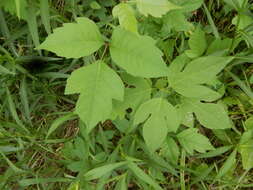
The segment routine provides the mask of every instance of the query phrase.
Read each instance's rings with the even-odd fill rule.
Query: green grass
[[[113,28],[118,22],[111,16],[112,8],[119,2],[115,0],[65,0],[39,1],[28,1],[29,9],[25,9],[30,19],[22,19],[22,13],[17,12],[14,0],[10,6],[0,4],[0,190],[90,190],[94,189],[123,190],[148,189],[189,190],[228,190],[253,189],[253,175],[251,167],[247,169],[242,164],[242,159],[239,153],[239,143],[245,131],[253,129],[253,93],[252,89],[253,81],[253,36],[252,32],[253,22],[245,28],[238,29],[240,22],[232,25],[232,20],[238,13],[229,6],[229,2],[247,2],[242,0],[212,1],[206,1],[199,9],[188,15],[188,21],[196,26],[199,22],[205,29],[209,42],[212,36],[219,38],[229,37],[233,40],[227,55],[236,56],[235,60],[220,74],[220,80],[224,85],[220,89],[225,91],[224,96],[217,102],[226,108],[233,124],[232,129],[220,130],[213,130],[207,129],[195,122],[201,133],[208,138],[216,150],[190,155],[177,143],[172,147],[166,147],[155,154],[150,153],[143,139],[141,129],[133,127],[131,121],[127,119],[131,114],[129,109],[124,119],[109,120],[100,124],[89,133],[84,123],[73,113],[78,95],[64,95],[66,80],[74,70],[86,64],[91,63],[99,57],[109,60],[107,48],[90,56],[78,59],[66,59],[58,57],[52,53],[35,49],[54,29],[67,22],[73,22],[75,18],[85,16],[95,21],[106,38],[110,38]],[[164,33],[165,28],[160,20],[152,17],[144,18],[138,14],[139,33],[149,35],[158,41],[158,47],[163,51],[166,63],[170,64],[175,57],[187,48],[187,41],[192,31],[182,32],[171,30],[168,35]],[[248,6],[244,10],[252,18],[252,1],[248,1]],[[163,87],[164,80],[154,81],[156,88]],[[248,158],[253,154],[253,144],[246,144],[250,147]],[[164,42],[171,42],[171,47],[164,46]],[[111,68],[118,68],[112,63]]]

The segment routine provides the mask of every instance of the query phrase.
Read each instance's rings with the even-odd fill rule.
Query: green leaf
[[[187,63],[191,61],[190,60],[186,55],[186,53],[185,55],[184,53],[180,55],[175,58],[169,66],[168,74],[169,78],[169,80],[174,80],[172,79],[176,78],[177,74],[181,72]]]
[[[134,117],[134,124],[136,125],[145,121],[146,121],[143,127],[143,136],[146,143],[151,152],[155,151],[156,149],[160,147],[166,138],[168,132],[173,132],[177,131],[180,122],[180,118],[176,109],[166,100],[162,98],[154,98],[142,104],[137,111]]]
[[[229,156],[222,166],[217,175],[216,174],[216,179],[219,179],[229,172],[235,165],[236,163],[236,158],[237,150],[235,149]]]
[[[31,122],[31,112],[29,102],[28,94],[28,90],[26,76],[24,76],[21,81],[20,85],[20,89],[19,93],[21,102],[23,109],[23,113],[26,119],[30,124]]]
[[[126,180],[127,174],[124,174],[123,176],[118,182],[114,190],[127,190],[128,188],[128,183],[127,185]]]
[[[88,181],[100,178],[106,174],[112,172],[114,170],[127,164],[127,161],[122,161],[124,162],[113,163],[109,164],[99,167],[93,169],[84,174],[84,179]]]
[[[89,4],[92,9],[97,10],[101,9],[101,5],[97,2],[95,1],[93,1]]]
[[[163,189],[159,186],[160,185],[155,182],[157,181],[155,181],[148,175],[135,164],[135,163],[132,162],[128,164],[129,169],[136,175],[136,177],[140,179],[146,183],[152,186],[153,187],[155,187],[153,188],[157,190],[161,190]]]
[[[0,3],[0,7],[3,7],[5,11],[6,11],[14,15],[16,15],[20,18],[18,19],[26,19],[27,21],[26,9],[27,11],[27,1],[25,0],[1,0]]]
[[[5,156],[5,155],[0,149],[0,154],[2,158],[3,156],[3,158],[7,163],[9,165],[9,169],[10,168],[16,173],[26,173],[26,171],[16,166],[16,165],[12,163],[12,160],[11,162],[7,156]]]
[[[240,143],[238,149],[239,153],[241,154],[243,167],[245,170],[249,170],[249,169],[253,168],[253,139],[252,130],[249,131],[246,132],[245,131],[241,137]]]
[[[4,67],[5,66],[0,65],[0,76],[2,74],[6,74],[15,75],[15,73],[11,71]]]
[[[240,7],[240,5],[238,1],[236,0],[224,0],[225,3],[228,4],[228,5],[236,10],[238,10]]]
[[[76,118],[76,115],[71,112],[54,120],[49,129],[46,136],[46,140],[60,125],[61,125],[65,122],[69,120],[72,120]]]
[[[164,144],[163,144],[161,149],[160,154],[165,157],[171,162],[176,165],[178,164],[179,154],[180,156],[180,151],[179,147],[173,138],[169,137],[168,137]]]
[[[194,151],[195,150],[202,153],[206,152],[208,150],[214,150],[214,148],[209,141],[208,138],[198,133],[198,129],[194,128],[190,128],[180,132],[177,136],[177,137],[180,143],[187,152],[192,155]]]
[[[25,126],[21,120],[20,120],[18,112],[17,114],[17,110],[16,106],[17,106],[14,101],[12,96],[7,86],[6,88],[6,102],[8,103],[10,114],[16,122],[17,124],[20,128],[21,129],[27,132],[28,134],[29,132],[29,131]]]
[[[71,184],[68,188],[67,190],[79,190],[79,188],[80,190],[79,185],[80,187],[79,182],[75,182],[71,183]]]
[[[185,16],[182,12],[175,10],[176,11],[171,11],[166,14],[163,18],[163,30],[172,29],[174,29],[176,31],[188,31],[194,26],[189,22],[188,22]]]
[[[161,17],[169,11],[176,9],[178,9],[182,8],[172,3],[167,0],[137,0],[137,7],[140,12],[144,15],[146,16],[151,15],[155,17]]]
[[[238,14],[240,15],[234,17],[232,21],[232,24],[236,25],[238,27],[238,30],[242,30],[246,28],[248,26],[253,23],[253,21],[252,16],[251,16],[244,14],[240,13],[242,14]],[[237,23],[239,23],[238,26],[237,25]],[[239,18],[239,22],[238,21]]]
[[[86,124],[89,132],[98,122],[108,119],[111,113],[112,109],[112,99],[116,99],[122,101],[124,94],[124,86],[119,76],[110,68],[106,64],[101,61],[98,61],[92,64],[78,69],[74,71],[68,79],[66,88],[65,93],[66,94],[81,93],[76,106],[76,112],[80,117]]]
[[[217,148],[214,150],[212,150],[206,153],[201,154],[198,156],[196,157],[199,158],[210,158],[218,156],[220,156],[224,153],[231,149],[232,148],[234,147],[231,145],[227,145],[229,146],[225,146]]]
[[[137,21],[134,14],[134,9],[133,11],[132,7],[125,3],[121,3],[119,4],[113,8],[113,13],[112,11],[113,16],[118,18],[119,20],[120,26],[125,29],[132,32],[137,33],[138,33],[137,26]]]
[[[200,8],[203,2],[203,0],[190,0],[192,1],[186,0],[170,0],[177,5],[183,7],[179,10],[182,12],[186,12],[187,13],[192,12],[197,9]]]
[[[53,34],[49,35],[47,38],[37,49],[43,49],[54,52],[59,56],[70,58],[78,58],[89,55],[93,53],[99,49],[104,43],[102,36],[100,33],[98,28],[95,23],[87,18],[83,17],[81,18],[77,18],[77,23],[69,23],[65,24],[61,27],[54,30]]]
[[[40,11],[41,19],[46,31],[47,31],[47,34],[51,34],[50,18],[50,9],[49,0],[40,0]]]
[[[250,116],[245,122],[245,126],[246,130],[252,130],[253,128],[253,116]]]
[[[219,31],[218,30],[216,26],[215,25],[214,21],[210,12],[206,5],[205,4],[203,5],[206,16],[212,30],[212,32],[214,35],[216,39],[220,39]]]
[[[250,84],[253,84],[253,74],[252,74],[249,80]]]
[[[21,179],[18,183],[21,187],[25,187],[34,185],[39,184],[58,183],[56,182],[62,183],[60,182],[64,183],[68,183],[72,181],[72,179],[60,177],[56,177],[44,178],[40,178],[36,177],[38,178],[33,178]]]
[[[204,56],[206,57],[201,57],[194,60],[187,64],[187,65],[182,72],[176,73],[178,74],[172,77],[169,77],[169,81],[173,86],[180,85],[183,83],[201,84],[209,82],[214,79],[219,72],[234,58],[228,57]]]
[[[192,1],[186,0],[176,0],[180,2],[179,5],[180,7],[181,5],[182,9],[181,11],[187,12],[191,12],[199,8],[200,8],[203,3],[203,0],[190,0]]]
[[[40,42],[39,36],[38,25],[36,16],[36,11],[35,7],[31,6],[27,9],[26,18],[30,34],[32,38],[33,42],[35,46],[39,46]]]
[[[17,15],[20,20],[21,17],[21,0],[15,0],[16,8]]]
[[[231,48],[232,43],[232,39],[228,38],[224,38],[226,39],[216,39],[213,41],[212,42],[209,46],[207,50],[207,54],[221,53],[224,54],[229,51],[230,46]]]
[[[133,113],[135,112],[137,107],[142,103],[150,99],[151,95],[151,87],[148,81],[142,78],[134,77],[126,74],[121,76],[124,82],[128,85],[128,88],[125,88],[124,99],[124,101],[116,101],[118,100],[113,101],[113,107],[114,115],[118,115],[120,118],[124,118],[126,111],[129,108],[131,108]]]
[[[194,119],[195,121],[194,117],[193,112],[191,108],[192,107],[188,107],[190,106],[186,104],[180,104],[179,106],[178,104],[178,109],[180,114],[181,114],[182,119],[181,123],[186,126],[189,127],[194,127]]]
[[[140,36],[119,27],[114,30],[112,37],[112,41],[110,45],[110,50],[111,56],[114,62],[118,65],[124,69],[130,74],[135,76],[146,77],[150,78],[153,77],[162,77],[167,75],[167,68],[162,58],[162,53],[155,45],[155,40],[147,36]]]
[[[193,85],[192,87],[188,85],[189,86],[185,85],[186,86],[181,86],[177,88],[177,92],[180,92],[180,94],[185,95],[187,97],[195,98],[206,101],[214,101],[220,98],[221,98],[222,95],[219,93],[213,90],[206,86],[200,85]]]
[[[211,129],[222,129],[231,128],[231,123],[226,111],[223,106],[219,104],[209,103],[202,103],[198,101],[194,100],[187,99],[186,101],[189,106],[190,106],[192,110],[195,114],[199,122],[204,126]]]
[[[207,84],[211,82],[215,79],[217,74],[234,58],[228,57],[205,56],[205,57],[197,58],[186,65],[182,72],[178,69],[174,71],[173,65],[178,64],[177,62],[171,66],[169,68],[168,80],[172,88],[177,92],[186,97],[197,98],[203,100],[209,101],[213,101],[220,97],[220,94],[214,91],[206,86],[203,86],[203,84]]]
[[[233,78],[233,79],[235,83],[236,84],[240,87],[249,98],[253,100],[253,92],[251,88],[247,85],[246,85],[244,81],[243,81],[236,75],[229,71],[226,72]]]
[[[202,31],[200,27],[197,27],[197,28],[194,32],[190,37],[189,41],[188,41],[190,49],[186,51],[187,56],[191,58],[195,58],[201,56],[205,51],[207,47],[207,44],[204,31]]]

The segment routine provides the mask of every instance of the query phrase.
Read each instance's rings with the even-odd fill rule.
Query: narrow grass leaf
[[[79,182],[75,182],[73,183],[69,186],[67,190],[79,190],[80,188]]]
[[[17,16],[20,20],[21,16],[21,10],[19,9],[21,9],[20,5],[20,1],[22,0],[15,0],[16,10]]]
[[[27,172],[25,170],[21,169],[16,166],[6,157],[4,153],[0,151],[0,154],[5,160],[8,164],[11,169],[15,172],[18,173],[22,173]]]
[[[24,130],[29,133],[29,130],[27,129],[19,118],[17,113],[15,104],[10,93],[9,89],[7,88],[6,87],[7,101],[9,106],[10,112],[13,118],[21,129]]]
[[[203,3],[204,9],[207,16],[208,21],[211,26],[211,27],[213,31],[213,33],[216,39],[220,39],[219,33],[217,27],[216,27],[211,15],[208,9],[205,4],[206,3]]]
[[[25,187],[37,184],[43,184],[50,183],[63,182],[65,183],[73,181],[71,180],[73,179],[63,178],[55,178],[51,177],[53,178],[39,178],[23,179],[18,182],[18,183],[20,186]]]
[[[15,75],[15,73],[10,71],[10,70],[1,65],[0,66],[0,74],[8,74]]]
[[[68,74],[66,74],[58,72],[45,72],[43,73],[38,74],[35,76],[46,78],[52,79],[67,78],[71,76]]]
[[[127,164],[127,161],[122,161],[124,162],[113,163],[109,164],[96,168],[93,169],[84,174],[84,179],[89,181],[90,180],[98,179],[99,178],[103,176],[108,173],[112,172],[114,170]]]
[[[40,43],[39,38],[38,26],[37,19],[36,11],[34,7],[32,6],[27,9],[27,17],[26,19],[30,33],[35,47],[39,46]],[[39,52],[41,55],[40,49]]]
[[[12,35],[11,35],[5,19],[4,14],[1,9],[0,7],[0,33],[1,31],[3,35],[6,39],[10,39]],[[18,54],[15,46],[13,42],[14,41],[9,41],[8,45],[10,48],[10,49],[15,56],[18,57]]]
[[[51,34],[50,18],[50,12],[49,1],[47,0],[40,0],[40,11],[42,22],[45,28],[47,33],[50,34]]]
[[[215,179],[217,180],[220,179],[230,171],[232,167],[236,164],[236,158],[237,150],[235,149],[229,156],[220,169]]]
[[[131,162],[127,164],[129,165],[128,166],[131,171],[136,175],[136,177],[140,179],[146,183],[150,185],[155,189],[158,190],[162,190],[162,189],[158,183],[157,183],[148,175],[135,164],[136,163]]]
[[[246,94],[253,100],[253,93],[251,89],[237,76],[231,72],[229,71],[227,71],[228,73],[233,79],[236,83],[245,93]]]
[[[124,174],[124,175],[118,182],[115,188],[115,190],[127,190],[128,188],[128,186],[126,182],[126,175],[128,174]]]
[[[77,119],[75,118],[77,117],[74,113],[70,112],[72,113],[69,113],[63,116],[58,118],[55,120],[54,121],[50,127],[47,133],[46,138],[47,140],[49,136],[61,125],[65,122],[69,120]]]
[[[30,111],[29,104],[28,93],[27,95],[28,90],[27,86],[26,77],[24,76],[21,81],[20,88],[20,97],[22,105],[24,110],[24,114],[27,120],[31,123]]]

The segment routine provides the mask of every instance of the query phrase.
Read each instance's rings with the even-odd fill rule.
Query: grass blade
[[[26,171],[19,168],[12,163],[5,155],[5,154],[0,151],[0,155],[5,159],[9,166],[14,172],[18,173],[22,173],[26,172]]]
[[[219,171],[218,174],[217,174],[215,179],[217,180],[222,178],[225,174],[229,172],[230,169],[234,166],[236,162],[236,158],[237,150],[235,149],[229,156]]]
[[[0,66],[0,74],[9,74],[14,75],[16,74],[10,71],[6,68],[1,65]]]
[[[26,118],[28,122],[29,120],[30,125],[31,123],[30,111],[27,92],[28,91],[27,87],[26,78],[25,75],[21,81],[20,90],[21,105],[22,104],[24,111],[25,118]]]
[[[80,189],[79,186],[79,182],[75,182],[73,183],[69,186],[67,190],[79,190]]]
[[[59,182],[71,182],[72,180],[73,179],[63,178],[34,178],[30,179],[24,179],[19,181],[20,186],[24,187],[36,184],[52,183]]]
[[[38,26],[36,12],[32,6],[27,9],[27,19],[26,19],[28,26],[33,42],[35,46],[36,47],[40,45],[39,37]],[[40,55],[41,55],[41,51],[39,50]]]
[[[240,78],[233,74],[232,72],[228,71],[227,72],[235,82],[245,93],[246,94],[252,99],[253,99],[253,93],[251,89],[242,81],[241,82]]]
[[[7,100],[9,106],[10,112],[12,116],[18,125],[24,130],[29,133],[29,131],[24,125],[19,118],[17,112],[16,113],[16,108],[14,102],[10,93],[9,89],[6,86],[6,90]]]
[[[19,18],[20,20],[21,16],[20,5],[20,0],[15,0],[16,10],[18,19]]]
[[[69,113],[63,116],[58,118],[54,121],[50,127],[46,136],[46,139],[48,139],[48,138],[60,125],[69,120],[72,120],[77,118],[77,117],[74,113],[70,112],[72,113]]]
[[[140,179],[146,183],[152,186],[153,188],[154,186],[154,189],[158,190],[162,190],[162,189],[159,184],[158,184],[148,175],[135,164],[136,163],[130,162],[128,165],[129,169],[136,175],[136,177]]]
[[[8,39],[9,39],[11,35],[10,34],[7,24],[5,20],[4,15],[0,7],[0,30],[5,38]],[[17,57],[19,56],[13,43],[14,42],[10,42],[9,45],[10,48],[13,54]]]
[[[204,9],[207,16],[208,21],[211,26],[211,27],[213,31],[214,36],[218,39],[220,39],[219,33],[217,29],[210,13],[205,4],[206,3],[203,3]]]
[[[87,172],[84,176],[85,180],[91,180],[99,178],[108,173],[111,172],[116,169],[127,164],[127,161],[122,161],[124,162],[113,163],[109,164],[96,168],[93,169]]]
[[[44,26],[47,33],[50,34],[51,34],[50,18],[50,9],[48,0],[40,0],[40,10],[42,22]]]

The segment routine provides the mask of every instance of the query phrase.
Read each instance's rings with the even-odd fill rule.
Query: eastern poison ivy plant
[[[83,17],[77,18],[75,23],[68,23],[57,29],[37,48],[47,50],[55,53],[59,56],[69,58],[79,58],[91,55],[103,47],[104,49],[101,59],[96,56],[96,61],[90,65],[86,65],[74,71],[68,79],[65,94],[80,94],[75,111],[90,131],[99,123],[110,119],[123,118],[128,108],[132,109],[129,120],[133,121],[133,126],[143,127],[143,137],[149,149],[153,152],[160,148],[170,133],[176,133],[180,143],[188,153],[192,154],[194,150],[201,152],[214,149],[205,136],[201,135],[196,128],[186,129],[180,124],[184,124],[187,117],[191,117],[194,122],[193,113],[200,124],[209,129],[224,129],[231,128],[231,123],[224,107],[216,102],[223,94],[216,87],[219,82],[217,76],[234,58],[227,56],[204,55],[207,45],[205,33],[197,26],[189,40],[189,50],[176,57],[169,66],[164,60],[162,51],[156,45],[156,41],[149,36],[139,34],[134,10],[130,3],[119,3],[113,10],[113,16],[119,19],[119,26],[114,26],[110,41],[101,34],[97,25],[90,19]],[[184,3],[180,5],[164,0],[153,1],[147,0],[136,0],[136,7],[141,14],[148,16],[160,17],[170,11],[180,11],[187,9]],[[168,85],[161,89],[154,89],[153,82],[158,79],[168,79]],[[109,46],[111,60],[104,58]],[[170,101],[172,96],[176,96],[176,101]],[[193,135],[196,139],[187,137]],[[200,4],[193,8],[198,8]]]
[[[152,154],[159,149],[163,151],[167,143],[177,148],[177,142],[191,155],[196,151],[202,153],[214,149],[208,138],[201,134],[195,124],[197,120],[202,126],[212,130],[227,129],[231,128],[232,124],[224,106],[217,102],[224,94],[224,87],[218,76],[234,58],[223,53],[218,53],[214,49],[221,51],[229,49],[231,43],[222,47],[215,48],[220,41],[210,49],[204,32],[200,26],[196,26],[192,33],[188,42],[189,48],[176,57],[170,64],[164,59],[163,53],[156,45],[156,40],[151,37],[138,32],[138,25],[136,14],[160,18],[167,14],[173,14],[180,15],[181,21],[187,24],[184,13],[192,11],[200,7],[203,1],[197,0],[190,4],[188,0],[180,1],[154,0],[138,0],[129,2],[123,2],[115,6],[112,12],[113,16],[119,20],[119,26],[114,26],[110,39],[101,33],[97,24],[88,18],[80,17],[73,23],[68,23],[54,30],[41,45],[36,48],[39,50],[44,49],[55,53],[59,56],[67,58],[80,58],[93,55],[95,60],[92,64],[86,65],[74,71],[68,79],[65,94],[79,94],[79,98],[76,104],[75,112],[85,124],[90,133],[98,123],[108,120],[122,120],[126,118],[131,124],[126,133],[134,132],[138,128],[142,127],[142,135],[148,149]],[[136,171],[136,167],[130,164],[129,167]],[[177,25],[174,30],[178,30]],[[159,85],[159,81],[164,84]],[[243,153],[244,149],[239,149]]]

